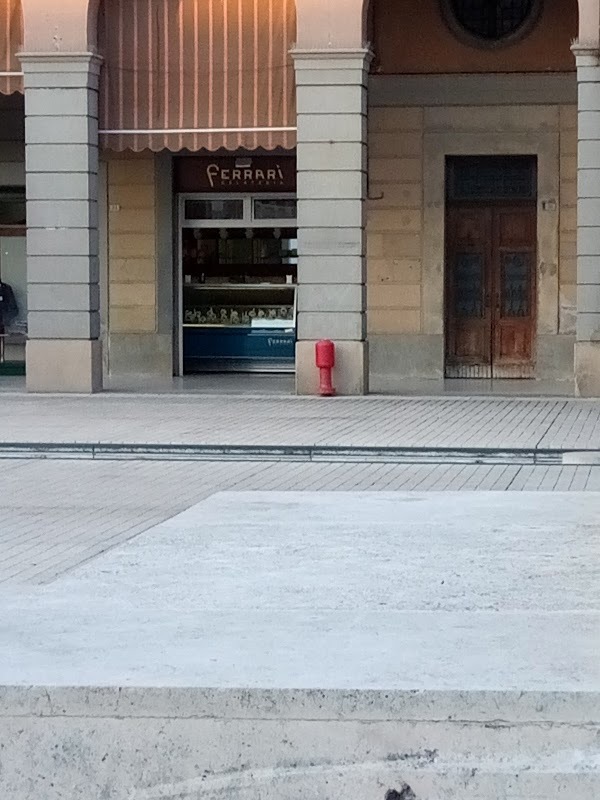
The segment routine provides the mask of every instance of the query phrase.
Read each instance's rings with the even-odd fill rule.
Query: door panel
[[[448,211],[448,240],[446,298],[447,308],[446,340],[447,344],[447,371],[451,377],[460,377],[466,374],[464,369],[474,367],[491,369],[490,259],[489,255],[492,220],[491,210],[486,208],[456,209]]]
[[[481,204],[475,207],[449,206],[447,214],[446,312],[446,377],[529,377],[533,374],[535,318],[536,210],[534,205],[517,205]]]
[[[493,372],[495,377],[528,377],[532,375],[533,365],[535,325],[535,246],[536,210],[531,208],[506,209],[501,207],[495,211],[495,231],[493,272],[495,279],[495,299],[493,353]]]

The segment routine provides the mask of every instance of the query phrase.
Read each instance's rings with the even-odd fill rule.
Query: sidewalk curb
[[[371,463],[494,464],[548,465],[600,465],[600,450],[572,450],[556,448],[528,448],[368,447],[306,445],[277,446],[134,443],[68,443],[34,442],[30,443],[0,442],[0,459],[67,459],[102,460],[274,461]]]

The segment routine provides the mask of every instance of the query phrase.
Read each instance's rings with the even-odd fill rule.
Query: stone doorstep
[[[338,800],[343,795],[359,800],[596,800],[600,795],[600,756],[596,745],[600,716],[600,693],[403,691],[225,690],[170,688],[116,688],[0,687],[0,736],[5,742],[0,794],[13,800],[30,800],[32,770],[45,788],[44,798],[79,800],[105,789],[114,800],[217,800],[227,797],[237,800]],[[70,757],[56,761],[54,751],[68,749]]]

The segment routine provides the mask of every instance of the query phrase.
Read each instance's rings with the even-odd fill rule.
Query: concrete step
[[[0,734],[3,744],[0,796],[18,800],[30,800],[32,784],[37,786],[36,796],[49,800],[109,797],[113,800],[339,800],[340,796],[361,800],[596,800],[600,795],[600,757],[598,748],[600,695],[590,693],[439,691],[321,691],[92,687],[82,688],[7,687],[0,690]]]
[[[600,796],[600,697],[597,541],[600,494],[489,492],[286,492],[222,493],[211,497],[41,588],[8,588],[0,594],[0,800],[396,800],[598,800]]]

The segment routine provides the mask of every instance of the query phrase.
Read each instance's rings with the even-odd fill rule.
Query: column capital
[[[600,46],[597,44],[580,41],[576,41],[570,46],[576,61],[578,67],[600,66]]]
[[[22,64],[25,92],[30,89],[49,88],[55,89],[66,88],[73,88],[90,89],[97,92],[99,84],[102,58],[93,52],[22,52],[17,54]]]
[[[25,72],[46,72],[50,70],[57,72],[84,72],[99,75],[103,59],[99,54],[92,52],[24,52],[17,54]]]
[[[329,68],[333,62],[351,62],[354,67],[357,61],[366,68],[370,65],[374,57],[373,51],[368,48],[355,48],[347,49],[321,48],[311,49],[295,48],[290,51],[291,56],[297,67],[302,67],[302,62],[310,62],[310,69],[320,68],[315,63],[323,62],[324,68]],[[336,64],[340,68],[343,68],[343,63]]]

